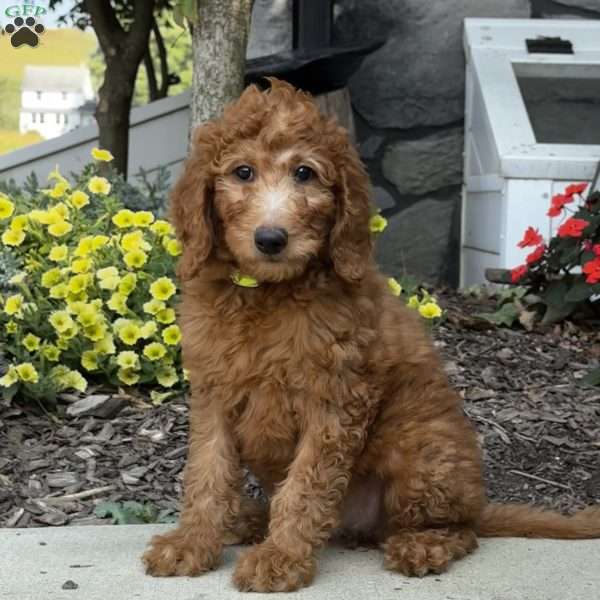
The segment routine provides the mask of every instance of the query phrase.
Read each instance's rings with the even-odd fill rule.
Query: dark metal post
[[[329,0],[293,0],[293,48],[297,50],[312,50],[320,48],[325,48],[331,46],[331,36],[333,17],[333,3]]]

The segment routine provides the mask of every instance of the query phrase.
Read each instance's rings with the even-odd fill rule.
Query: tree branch
[[[96,34],[105,57],[112,57],[116,55],[118,51],[118,47],[126,34],[118,20],[109,0],[84,0],[84,4],[85,10],[89,13],[93,28]]]
[[[149,44],[144,55],[144,66],[146,71],[148,86],[148,97],[149,103],[159,98],[159,94],[155,70]]]
[[[159,26],[155,18],[154,20],[153,18],[152,29],[156,41],[159,59],[161,76],[161,85],[158,91],[158,98],[163,98],[167,96],[169,85],[170,85],[167,52]]]
[[[128,39],[127,49],[133,57],[140,61],[149,42],[149,35],[154,17],[155,0],[134,0],[133,13],[133,21],[127,35]]]

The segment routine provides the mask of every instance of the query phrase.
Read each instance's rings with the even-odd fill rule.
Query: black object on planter
[[[246,66],[246,84],[255,83],[265,86],[265,76],[273,76],[287,81],[296,87],[316,95],[330,92],[345,86],[352,75],[360,66],[365,57],[382,46],[386,40],[374,40],[368,43],[345,46],[331,46],[331,34],[333,18],[333,3],[329,0],[293,0],[293,50],[248,60]]]

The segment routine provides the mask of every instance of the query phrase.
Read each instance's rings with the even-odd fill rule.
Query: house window
[[[32,123],[35,123],[36,121],[36,113],[31,113],[32,121]]]
[[[67,92],[63,91],[62,94],[62,98],[63,100],[67,100]]]
[[[36,94],[37,99],[40,100],[42,99],[42,91],[37,91]]]
[[[44,113],[40,113],[40,123],[44,123]]]
[[[59,124],[60,122],[60,113],[56,113],[56,123]]]
[[[68,114],[65,113],[64,116],[64,123],[67,124],[68,124]]]

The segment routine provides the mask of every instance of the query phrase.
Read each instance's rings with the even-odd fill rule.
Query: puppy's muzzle
[[[287,246],[288,238],[287,231],[281,228],[258,227],[255,232],[255,246],[263,254],[271,256],[278,254]]]

